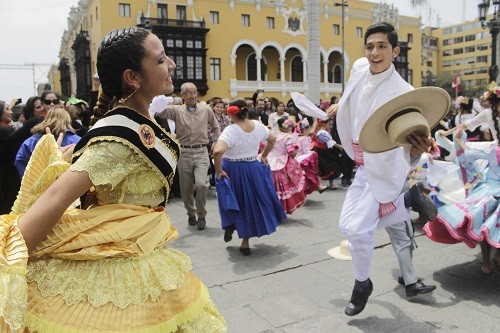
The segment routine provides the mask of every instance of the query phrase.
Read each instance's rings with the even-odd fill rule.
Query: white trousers
[[[367,181],[364,166],[359,166],[352,184],[347,191],[345,200],[341,212],[339,224],[341,230],[347,237],[352,258],[353,270],[355,278],[359,281],[364,281],[368,279],[370,274],[375,241],[375,229],[384,227],[410,219],[410,215],[409,211],[404,204],[404,194],[400,194],[393,202],[397,209],[381,218],[379,216],[379,203],[374,196]]]

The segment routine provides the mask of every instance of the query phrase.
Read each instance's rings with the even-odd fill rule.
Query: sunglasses
[[[46,105],[55,104],[53,105],[58,105],[60,103],[59,99],[47,100],[49,99],[44,99],[44,104]]]

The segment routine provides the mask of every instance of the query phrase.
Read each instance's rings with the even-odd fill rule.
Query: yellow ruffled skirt
[[[227,332],[226,324],[210,300],[207,288],[191,271],[191,263],[188,256],[167,246],[169,242],[177,237],[177,232],[163,211],[132,205],[108,205],[87,210],[69,209],[45,240],[29,255],[16,223],[25,208],[17,201],[13,210],[16,214],[0,216],[0,332],[59,332],[64,333],[103,332],[135,332],[139,333],[174,332]],[[61,161],[54,162],[53,155],[57,153],[57,146],[49,139],[39,141],[46,149],[36,147],[31,163],[42,161],[58,164],[60,169]],[[26,186],[22,185],[18,199],[29,202]],[[43,173],[35,182],[44,182],[49,175]]]

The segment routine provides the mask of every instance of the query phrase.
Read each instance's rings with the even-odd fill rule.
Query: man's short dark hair
[[[364,44],[366,45],[368,37],[373,34],[378,33],[386,33],[388,38],[389,42],[392,46],[394,48],[398,46],[398,36],[393,25],[389,23],[385,22],[378,22],[368,27],[365,33],[364,38]]]

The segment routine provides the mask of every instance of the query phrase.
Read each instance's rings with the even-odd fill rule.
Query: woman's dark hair
[[[35,96],[31,96],[27,101],[24,107],[23,108],[23,113],[26,121],[27,120],[33,118],[34,114],[35,104],[38,100],[42,101],[41,97]]]
[[[44,101],[47,95],[50,94],[54,94],[56,97],[57,98],[59,99],[59,97],[54,91],[50,91],[50,90],[48,91],[44,91],[41,95],[40,97],[42,101]]]
[[[277,100],[274,102],[274,107],[277,108],[280,104],[284,104],[283,105],[285,108],[286,110],[286,105],[283,101]]]
[[[330,122],[332,122],[333,124],[334,120],[333,118],[329,118],[321,122],[321,126],[325,126]]]
[[[247,116],[249,113],[249,111],[246,106],[246,102],[245,99],[239,98],[229,102],[229,106],[237,106],[240,108],[240,112],[235,116],[238,118],[243,120],[248,117]]]
[[[277,120],[277,123],[281,131],[282,127],[283,128],[282,126],[285,121],[289,120],[290,119],[286,116],[283,116]]]
[[[468,112],[466,113],[470,113],[472,112],[473,104],[473,99],[469,97],[467,103],[461,103],[459,104],[460,108],[466,111]]]
[[[144,47],[144,41],[151,32],[142,28],[133,27],[114,29],[104,37],[99,47],[97,55],[97,70],[101,85],[101,89],[96,106],[94,109],[94,122],[112,108],[119,99],[125,97],[131,93],[130,89],[123,88],[122,75],[125,70],[130,69],[134,71],[141,72],[141,62],[146,55],[146,51]]]
[[[0,101],[0,118],[1,118],[5,110],[5,102],[1,100]]]
[[[248,118],[252,120],[259,120],[260,114],[257,110],[256,108],[252,108],[248,109]]]
[[[221,104],[222,103],[224,107],[225,105],[225,103],[221,100],[223,99],[217,99],[219,100],[214,100],[210,103],[209,103],[212,108],[213,109],[217,104]]]
[[[498,119],[500,116],[498,109],[498,107],[500,103],[500,99],[496,94],[492,93],[491,93],[488,99],[491,105],[492,115],[494,126],[497,133],[497,141],[500,142],[500,132],[498,123],[499,123]]]
[[[213,107],[214,106],[219,103],[222,102],[222,98],[218,97],[215,97],[211,98],[208,102],[207,100],[207,104],[208,104]]]
[[[368,37],[373,34],[378,33],[386,33],[388,38],[388,40],[392,47],[394,48],[398,46],[398,36],[393,25],[389,23],[385,22],[380,22],[373,24],[367,28],[367,29],[364,36],[364,44],[366,45]]]

